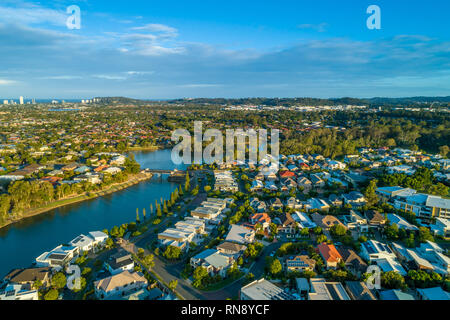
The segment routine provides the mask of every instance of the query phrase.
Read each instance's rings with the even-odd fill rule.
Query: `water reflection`
[[[15,224],[0,230],[0,278],[14,268],[21,267],[28,267],[34,260],[38,256],[45,251],[51,250],[58,245],[71,240],[80,234],[96,230],[109,229],[116,225],[134,221],[136,217],[136,207],[142,215],[143,207],[149,212],[150,204],[154,206],[155,200],[160,201],[161,196],[167,200],[178,185],[174,183],[170,183],[165,179],[155,178],[151,180],[114,193],[97,198],[55,209],[43,214],[25,219]],[[175,166],[171,161],[171,153],[169,149],[153,152],[141,152],[135,153],[135,158],[144,168],[170,170],[175,169],[184,170],[184,166]]]

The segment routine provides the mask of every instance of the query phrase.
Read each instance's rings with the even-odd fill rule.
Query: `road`
[[[185,266],[185,262],[180,262],[171,264],[164,261],[156,255],[154,259],[155,264],[152,271],[161,278],[163,282],[167,284],[174,280],[178,281],[176,292],[186,300],[224,300],[237,297],[245,281],[244,278],[239,279],[225,287],[215,292],[207,292],[198,290],[191,285],[189,281],[182,278],[181,273]],[[127,241],[123,246],[126,250],[137,254],[137,248],[143,248],[146,254],[152,253],[147,249],[148,245],[157,239],[157,232],[155,232],[155,227],[152,226],[145,234],[135,239],[132,243]],[[253,264],[248,271],[248,273],[253,273],[256,279],[260,279],[264,273],[266,257],[281,246],[283,242],[278,242],[269,245],[264,248],[262,254]],[[198,207],[207,197],[206,193],[200,192],[189,204],[181,207],[180,214],[185,213],[189,210]],[[196,173],[191,181],[193,185],[197,184],[197,178],[202,178],[200,185],[201,191],[206,184],[206,179],[204,173]],[[173,216],[164,220],[158,227],[159,230],[180,219],[180,217]],[[197,249],[201,249],[206,243],[202,246]]]

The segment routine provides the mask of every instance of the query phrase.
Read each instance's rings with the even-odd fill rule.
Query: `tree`
[[[385,233],[387,237],[391,240],[394,240],[398,239],[399,235],[399,229],[397,225],[396,224],[392,224],[385,228]]]
[[[420,227],[419,230],[419,240],[421,243],[425,243],[427,241],[434,241],[434,239],[428,228],[424,227]]]
[[[169,284],[169,289],[173,291],[174,293],[178,285],[178,280],[172,280]]]
[[[272,275],[276,275],[280,273],[282,271],[282,267],[281,262],[277,259],[269,258],[267,262],[268,270]]]
[[[43,285],[42,281],[38,279],[39,280],[36,280],[33,284],[33,288],[37,290],[39,290]]]
[[[145,254],[145,250],[143,248],[139,248],[137,252],[137,255],[139,259],[143,259]]]
[[[441,284],[443,280],[441,276],[435,272],[431,273],[431,274],[422,270],[411,270],[408,272],[408,276],[409,280],[408,283],[417,288],[428,288],[436,286]]]
[[[157,217],[160,218],[162,217],[162,212],[161,207],[157,202],[156,206],[157,210]]]
[[[309,228],[303,228],[302,230],[301,228],[300,235],[305,237],[308,236],[310,231]]]
[[[269,227],[271,231],[272,235],[277,235],[278,233],[278,227],[275,223],[271,223]]]
[[[444,157],[448,157],[447,156],[450,150],[449,146],[445,145],[444,145],[439,148],[440,154],[441,155]]]
[[[323,233],[323,231],[321,227],[315,227],[313,230],[313,231],[315,235],[319,235]]]
[[[415,246],[415,241],[414,234],[412,233],[410,233],[409,238],[405,240],[405,242],[406,246],[410,248],[414,248]]]
[[[150,254],[146,256],[145,257],[143,260],[144,265],[148,268],[153,268],[155,264],[154,259],[154,255],[152,254]]]
[[[378,201],[379,200],[377,195],[376,194],[377,184],[377,180],[371,180],[368,186],[365,191],[364,196],[366,198],[368,205],[372,205],[377,203]]]
[[[402,289],[406,287],[405,279],[404,279],[402,275],[395,271],[388,271],[390,272],[382,273],[381,276],[381,283],[383,288],[390,289]]]
[[[194,283],[193,281],[193,286],[199,288],[197,287],[201,287],[206,283],[205,278],[206,280],[209,276],[207,269],[201,266],[198,266],[194,271],[193,275]]]
[[[59,294],[58,290],[54,289],[51,289],[45,294],[44,299],[48,301],[53,301],[58,299],[59,295]]]
[[[143,218],[145,222],[146,219],[146,210],[144,207],[143,212]]]
[[[58,290],[64,288],[66,285],[67,281],[66,277],[63,272],[59,272],[54,275],[53,276],[51,281],[52,287],[53,287]]]
[[[139,209],[137,207],[136,212],[136,222],[139,223],[140,223]]]
[[[204,191],[207,193],[209,193],[211,190],[212,189],[211,186],[208,185],[204,187]]]
[[[331,234],[334,236],[343,236],[345,235],[347,231],[345,227],[341,225],[333,225],[330,229]]]
[[[181,249],[177,247],[172,246],[168,246],[165,251],[163,255],[168,259],[170,260],[174,260],[178,259],[181,255]]]
[[[317,238],[317,244],[321,244],[327,242],[328,240],[328,239],[323,233],[321,236],[320,234]]]
[[[185,191],[188,192],[190,189],[190,180],[189,173],[186,173],[185,187]]]
[[[0,197],[0,222],[5,221],[11,208],[11,200],[9,195],[5,194],[1,194]]]

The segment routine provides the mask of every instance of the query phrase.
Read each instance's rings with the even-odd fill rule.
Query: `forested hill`
[[[333,105],[366,105],[375,107],[380,106],[424,106],[434,104],[434,106],[444,105],[449,107],[450,103],[450,96],[445,97],[418,97],[396,98],[387,98],[379,97],[367,99],[362,99],[346,97],[342,98],[319,99],[315,98],[244,98],[236,99],[214,98],[177,99],[171,100],[144,100],[122,97],[103,97],[99,98],[101,103],[110,104],[158,104],[162,102],[170,104],[188,104],[211,105],[254,105],[277,106],[285,106],[302,105],[306,106]]]

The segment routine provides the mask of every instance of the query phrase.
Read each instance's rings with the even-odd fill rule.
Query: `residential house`
[[[314,271],[316,263],[316,261],[315,260],[310,258],[306,255],[302,255],[300,256],[294,256],[296,257],[286,259],[286,269],[289,271],[296,271],[301,272],[310,271]]]
[[[290,197],[286,202],[286,206],[289,208],[294,209],[300,209],[304,206],[303,205],[299,200],[294,197]]]
[[[387,214],[388,219],[391,224],[393,224],[397,225],[398,228],[401,229],[412,231],[417,231],[420,229],[419,228],[411,224],[403,218],[395,214]]]
[[[279,217],[275,218],[274,221],[277,222],[278,227],[278,231],[281,233],[290,234],[295,234],[298,227],[298,224],[289,212],[285,213],[284,213]]]
[[[311,211],[315,210],[324,212],[328,212],[330,208],[330,206],[325,200],[318,198],[311,198],[307,200],[304,206],[305,206],[305,208],[308,212]]]
[[[351,192],[342,196],[343,198],[344,204],[349,204],[356,207],[363,206],[366,204],[366,200],[362,193],[357,191],[351,191]]]
[[[330,230],[332,226],[339,225],[347,229],[347,228],[339,219],[334,216],[328,215],[324,216],[316,213],[312,215],[312,219],[317,225],[318,226],[325,230]]]
[[[368,266],[366,262],[353,250],[348,248],[342,247],[338,247],[337,249],[341,256],[342,256],[342,260],[349,271],[358,276],[359,276],[367,271]]]
[[[245,245],[243,245],[231,242],[224,242],[222,243],[216,247],[217,251],[225,255],[230,255],[235,256],[235,260],[244,253],[247,248]]]
[[[339,282],[329,282],[324,279],[320,278],[312,278],[310,280],[311,288],[308,294],[308,300],[351,300],[351,299],[341,283]]]
[[[29,285],[15,284],[8,284],[4,291],[0,291],[0,301],[3,300],[39,300],[38,291],[33,289],[31,289]]]
[[[325,181],[320,178],[317,174],[312,174],[310,178],[312,185],[312,187],[317,188],[321,188],[325,187]]]
[[[131,273],[128,271],[123,271],[123,272],[116,274],[101,280],[95,281],[94,284],[95,291],[97,298],[102,300],[117,299],[121,297],[140,290],[148,286],[148,282],[146,278],[140,273],[136,272]]]
[[[237,225],[232,225],[228,234],[225,240],[225,241],[230,242],[232,242],[245,245],[254,242],[255,235],[255,231],[245,227]]]
[[[131,254],[126,251],[122,249],[116,249],[114,252],[105,263],[105,265],[108,270],[112,275],[116,275],[121,273],[125,271],[131,271],[133,270],[135,265],[133,260]]]
[[[299,188],[303,188],[303,192],[306,193],[310,192],[312,188],[312,183],[308,178],[304,177],[299,177],[297,181],[297,184]]]
[[[369,227],[367,223],[367,219],[364,218],[357,214],[354,210],[350,210],[350,214],[346,216],[344,216],[343,221],[346,227],[350,230],[355,230],[358,232],[363,233],[367,233],[369,229]]]
[[[234,262],[233,256],[223,254],[217,250],[212,249],[208,249],[204,251],[191,258],[191,266],[194,268],[201,266],[205,268],[211,276],[219,275],[222,277],[226,277],[227,270],[231,267]]]
[[[297,223],[300,229],[309,228],[307,229],[312,229],[316,227],[317,226],[316,223],[312,222],[311,220],[307,214],[302,212],[297,211],[291,215],[292,217]]]
[[[268,229],[271,223],[271,219],[267,213],[256,213],[249,218],[252,225],[253,224],[255,226],[259,224],[260,225],[262,226],[263,230],[264,230]]]
[[[260,279],[262,280],[257,280],[241,288],[240,293],[240,300],[247,300],[245,301],[254,300],[258,301],[269,300],[295,300],[293,296],[287,293],[282,289],[274,284],[264,279]]]
[[[341,207],[343,205],[343,201],[342,201],[341,197],[340,197],[335,194],[331,194],[328,198],[328,202],[330,206],[339,207]]]
[[[380,227],[385,225],[386,221],[386,220],[385,216],[378,211],[374,210],[370,210],[365,212],[365,216],[370,227]]]
[[[319,253],[325,262],[327,269],[333,269],[337,268],[338,265],[343,259],[339,252],[337,250],[335,246],[331,244],[331,245],[324,243],[323,243],[319,245],[318,244],[317,249]]]
[[[274,210],[279,210],[284,208],[284,206],[282,202],[279,198],[276,198],[271,201],[271,208]]]
[[[252,198],[250,201],[250,205],[256,212],[261,213],[266,212],[267,210],[267,206],[265,202],[260,200],[256,198]]]
[[[261,191],[264,187],[264,183],[262,181],[258,180],[253,180],[251,186],[250,191],[254,192],[259,191]]]
[[[436,234],[441,236],[445,238],[450,238],[450,220],[438,217],[438,218],[435,219],[435,223],[434,224],[430,226],[432,231]]]
[[[37,267],[50,267],[60,269],[69,263],[75,258],[79,255],[79,247],[61,245],[49,252],[45,252],[41,255],[35,260]]]
[[[38,268],[18,269],[12,270],[9,274],[5,276],[4,281],[10,283],[24,285],[28,285],[32,286],[37,281],[43,284],[44,289],[50,285],[51,273],[51,268],[47,267],[43,268]]]
[[[373,292],[367,287],[366,283],[357,281],[346,281],[345,286],[346,289],[348,293],[352,300],[373,300],[371,301],[377,300],[377,299]]]
[[[401,290],[395,289],[393,290],[385,290],[380,292],[380,300],[387,300],[391,301],[404,300],[415,300],[414,296],[408,293],[402,292]]]
[[[450,293],[449,293],[445,291],[440,287],[433,287],[435,288],[417,289],[420,301],[421,300],[444,301],[450,301]]]
[[[375,259],[386,258],[390,258],[394,259],[396,258],[395,254],[390,247],[386,244],[379,242],[375,240],[369,240],[361,244],[361,251],[360,253],[363,258],[367,261],[371,261]]]

